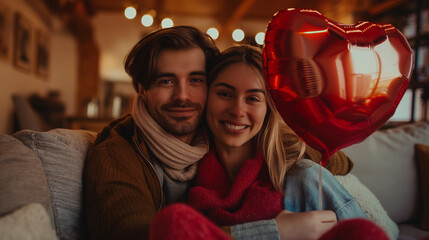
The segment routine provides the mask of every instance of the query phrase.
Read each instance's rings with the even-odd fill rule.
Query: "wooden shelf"
[[[429,32],[423,32],[422,34],[421,32],[420,41],[420,47],[423,46],[429,46]],[[416,39],[415,35],[414,37],[409,38],[408,41],[411,47],[414,48],[415,43]]]
[[[92,131],[97,132],[101,132],[101,130],[113,119],[109,118],[97,118],[77,117],[67,117],[66,120],[66,127],[70,129],[80,129]]]
[[[406,3],[410,1],[408,0],[385,0],[384,2],[377,4],[369,9],[369,14],[373,17],[377,16],[389,11]]]
[[[422,25],[428,23],[422,23],[423,19],[417,16],[421,16],[422,11],[429,8],[429,1],[425,0],[383,0],[383,1],[373,6],[368,10],[368,14],[372,22],[380,23],[381,22],[388,22],[401,30],[402,29],[409,24],[410,16],[415,15],[418,22],[420,18],[420,24],[415,24],[416,30],[417,36],[407,39],[414,51],[419,51],[422,46],[429,46],[429,33],[424,31]],[[416,69],[414,69],[412,78],[409,85],[410,89],[422,89],[427,92],[429,88],[429,82],[428,77],[422,81],[419,76],[420,72]],[[411,114],[411,122],[413,122],[415,118],[415,107],[412,103]],[[418,59],[415,59],[414,66],[419,66]],[[427,103],[427,98],[425,101],[425,115],[426,117]],[[413,90],[413,94],[412,98],[415,104],[415,91]],[[419,44],[415,44],[418,36]],[[418,25],[421,28],[417,29]]]

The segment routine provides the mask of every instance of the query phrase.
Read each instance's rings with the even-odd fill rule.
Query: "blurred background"
[[[429,91],[429,0],[423,0],[256,0],[13,0],[0,0],[0,132],[9,134],[24,128],[39,130],[45,130],[57,127],[80,128],[97,131],[110,120],[121,115],[130,109],[134,92],[130,79],[123,69],[123,62],[130,49],[145,35],[157,29],[179,25],[192,25],[210,34],[221,50],[237,42],[250,44],[262,47],[265,29],[273,14],[280,9],[295,8],[308,8],[317,10],[330,19],[339,23],[350,24],[366,20],[379,23],[391,23],[407,37],[416,57],[416,66],[410,86],[391,122],[427,121],[427,102]]]

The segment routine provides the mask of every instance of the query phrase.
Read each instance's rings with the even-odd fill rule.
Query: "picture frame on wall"
[[[6,7],[2,5],[0,5],[0,60],[7,61],[9,60],[10,56],[10,35],[11,21],[10,17],[11,17],[10,13]]]
[[[17,68],[26,72],[30,72],[32,67],[32,25],[30,21],[26,17],[19,13],[16,13],[15,16],[14,42],[14,64]]]
[[[35,70],[36,74],[42,77],[47,77],[49,72],[49,68],[50,44],[49,36],[47,32],[42,30],[37,30],[36,32],[36,36],[35,57]]]

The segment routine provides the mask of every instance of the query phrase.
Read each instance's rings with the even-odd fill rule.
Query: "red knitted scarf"
[[[188,204],[205,214],[210,219],[220,226],[229,226],[254,221],[274,218],[283,209],[282,198],[282,194],[278,192],[274,189],[269,177],[267,168],[262,156],[257,153],[253,159],[247,159],[239,171],[234,182],[231,183],[229,177],[223,167],[218,160],[212,148],[200,162],[198,173],[196,186],[191,188],[189,193]]]

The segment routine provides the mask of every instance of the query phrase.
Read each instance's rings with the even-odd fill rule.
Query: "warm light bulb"
[[[213,28],[209,28],[207,31],[207,33],[212,39],[216,40],[219,36],[219,32],[216,28],[212,27]]]
[[[157,12],[156,11],[152,9],[153,10],[149,10],[147,14],[152,16],[154,18],[157,14]]]
[[[153,17],[151,15],[147,14],[143,16],[142,15],[141,21],[142,25],[146,27],[148,27],[152,25],[153,23]]]
[[[257,44],[262,45],[263,45],[265,36],[265,33],[264,32],[260,32],[255,35],[255,40]]]
[[[240,29],[237,29],[233,31],[232,36],[235,41],[239,42],[243,40],[245,36],[245,35],[244,31]]]
[[[164,18],[161,23],[161,27],[164,28],[168,28],[173,27],[174,24],[172,19],[168,18]]]
[[[137,13],[135,8],[130,6],[131,7],[127,7],[124,11],[124,14],[127,19],[133,19],[135,18]]]

